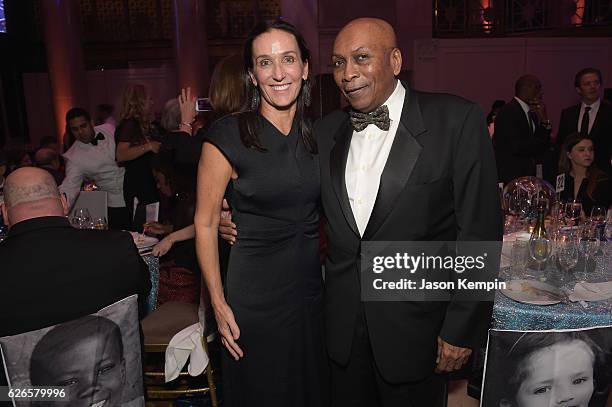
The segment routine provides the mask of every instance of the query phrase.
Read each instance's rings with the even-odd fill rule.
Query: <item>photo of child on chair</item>
[[[547,407],[551,406],[604,407],[611,389],[612,361],[611,357],[612,345],[612,326],[585,330],[527,332],[490,330],[481,406],[510,407]]]
[[[14,399],[14,406],[86,406],[101,407],[140,406],[144,405],[140,351],[140,336],[136,324],[129,323],[138,316],[136,296],[132,296],[103,309],[94,314],[39,330],[9,337],[0,338],[0,344],[9,382],[11,388],[38,387],[60,387],[64,389],[68,400],[49,398],[44,401],[36,400]]]

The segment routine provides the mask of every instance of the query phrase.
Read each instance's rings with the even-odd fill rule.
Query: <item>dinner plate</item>
[[[566,295],[558,288],[546,283],[534,280],[511,280],[506,283],[506,289],[499,290],[507,297],[518,302],[537,305],[553,305],[561,302]]]
[[[136,247],[140,250],[151,247],[158,243],[160,241],[157,238],[145,235],[135,232],[130,232],[134,240]]]

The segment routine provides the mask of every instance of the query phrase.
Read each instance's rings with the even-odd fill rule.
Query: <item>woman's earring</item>
[[[307,79],[302,81],[302,96],[304,101],[304,105],[308,107],[311,103],[311,92],[310,79]]]
[[[256,111],[258,109],[260,101],[259,94],[260,93],[256,90],[258,89],[254,89],[251,100],[251,109],[252,111]]]

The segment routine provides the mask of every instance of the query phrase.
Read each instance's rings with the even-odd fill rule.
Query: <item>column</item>
[[[63,145],[63,138],[65,130],[65,114],[73,106],[88,107],[87,86],[81,40],[78,3],[71,0],[40,1],[42,8],[47,64],[52,94],[53,108],[56,125],[56,131],[60,145]]]
[[[175,64],[177,76],[178,93],[182,87],[191,87],[193,92],[199,97],[203,97],[207,95],[210,77],[208,55],[206,28],[206,0],[173,0],[174,22],[174,38]]]

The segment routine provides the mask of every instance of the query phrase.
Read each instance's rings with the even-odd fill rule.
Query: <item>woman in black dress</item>
[[[121,120],[115,131],[116,151],[116,161],[125,166],[125,171],[123,187],[125,202],[130,214],[134,214],[134,198],[137,198],[138,202],[132,225],[132,230],[141,231],[145,222],[145,205],[159,201],[159,197],[151,167],[151,158],[160,151],[161,142],[152,140],[151,113],[152,99],[143,84],[132,84],[127,86],[122,97],[122,104],[120,116]]]
[[[581,135],[578,133],[573,133],[567,137],[563,144],[559,160],[559,171],[565,173],[565,187],[561,194],[561,199],[568,202],[575,201],[582,203],[583,212],[586,217],[590,216],[592,207],[596,205],[608,207],[612,204],[612,181],[611,176],[598,168],[594,163],[594,157],[595,153],[593,141],[589,138]]]
[[[220,119],[206,134],[198,171],[198,200],[195,221],[197,254],[210,294],[222,342],[226,349],[223,360],[224,404],[230,407],[257,405],[291,407],[325,405],[327,379],[322,327],[322,280],[318,249],[319,170],[315,144],[310,127],[304,116],[309,97],[308,51],[301,36],[292,25],[279,21],[269,25],[262,23],[255,27],[245,44],[244,57],[249,106],[246,111]],[[217,236],[221,203],[228,183],[230,188],[228,198],[240,238],[231,250],[225,292],[222,288],[217,251]]]

